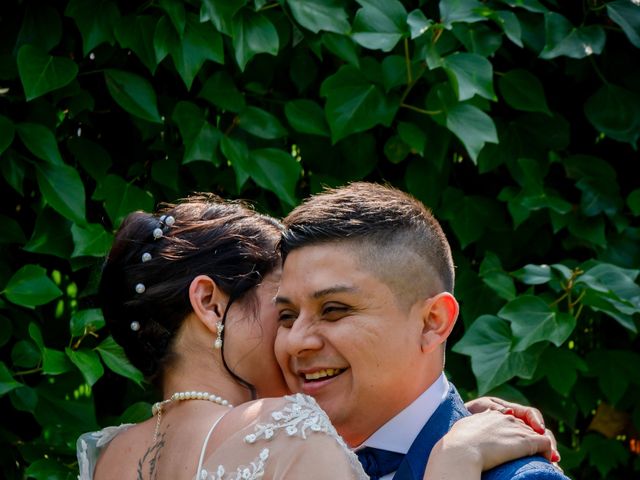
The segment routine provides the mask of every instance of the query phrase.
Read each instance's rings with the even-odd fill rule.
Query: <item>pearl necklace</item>
[[[152,409],[152,414],[153,416],[157,415],[157,420],[154,435],[154,443],[156,442],[159,432],[163,408],[166,405],[175,401],[192,400],[204,400],[233,409],[233,405],[228,402],[228,400],[214,394],[208,392],[186,391],[184,392],[176,392],[172,394],[170,398],[153,404]]]

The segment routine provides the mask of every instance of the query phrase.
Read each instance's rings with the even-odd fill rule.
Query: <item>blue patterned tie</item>
[[[400,453],[370,447],[366,447],[355,452],[365,471],[371,480],[378,480],[382,477],[397,470],[405,455]]]

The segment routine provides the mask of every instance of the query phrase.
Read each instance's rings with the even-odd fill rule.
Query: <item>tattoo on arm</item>
[[[156,480],[158,475],[157,466],[158,461],[160,458],[162,449],[165,445],[165,438],[166,432],[162,432],[159,436],[155,444],[149,448],[138,462],[137,473],[137,480],[145,480],[145,465],[148,465],[148,480]]]

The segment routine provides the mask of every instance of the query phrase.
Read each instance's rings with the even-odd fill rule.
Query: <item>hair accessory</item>
[[[174,217],[169,215],[170,216],[166,216],[163,222],[166,226],[170,227],[174,225],[175,223],[175,219]]]
[[[145,284],[139,283],[135,286],[135,291],[139,294],[141,294],[145,292],[146,290]]]
[[[151,254],[148,252],[144,252],[142,255],[142,262],[144,263],[150,261],[152,258]]]
[[[163,231],[162,229],[158,227],[153,230],[153,235],[154,239],[158,239],[162,237],[163,235]]]
[[[140,323],[137,321],[132,321],[130,325],[131,330],[135,332],[139,331],[140,329]]]
[[[217,335],[216,339],[214,343],[214,348],[217,349],[221,349],[222,347],[223,342],[222,338],[222,334],[224,327],[224,326],[221,321],[216,323],[217,331]]]
[[[166,215],[162,215],[159,220],[160,220],[161,223],[164,223],[167,216]]]

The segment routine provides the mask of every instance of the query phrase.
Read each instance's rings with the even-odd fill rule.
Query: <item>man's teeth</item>
[[[342,369],[336,369],[331,368],[327,369],[320,370],[312,373],[307,373],[304,375],[306,380],[316,380],[322,378],[328,377],[332,377],[342,372]]]

